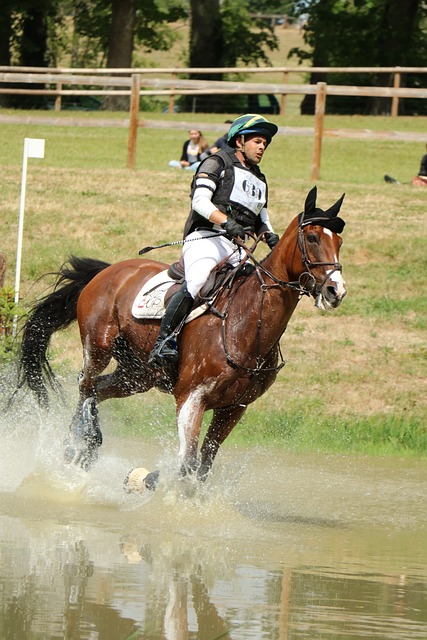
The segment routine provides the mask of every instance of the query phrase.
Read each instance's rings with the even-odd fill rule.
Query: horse
[[[345,222],[338,216],[345,194],[326,211],[316,207],[317,190],[315,186],[307,195],[303,212],[293,219],[275,247],[259,262],[251,250],[247,251],[245,268],[240,268],[227,286],[223,287],[205,312],[185,325],[178,336],[180,358],[177,370],[173,373],[149,366],[147,360],[159,331],[159,320],[137,320],[131,313],[132,304],[142,285],[170,265],[149,259],[130,259],[114,264],[93,259],[71,256],[58,272],[54,289],[34,305],[24,325],[18,368],[19,373],[17,390],[25,386],[34,393],[40,405],[46,407],[49,403],[48,385],[57,390],[56,380],[47,357],[47,350],[52,334],[78,320],[83,351],[83,367],[79,377],[79,399],[65,444],[65,459],[89,470],[97,458],[102,439],[97,405],[111,398],[124,398],[137,393],[144,393],[155,387],[174,395],[179,443],[178,472],[183,477],[193,475],[202,482],[208,477],[219,448],[243,416],[248,406],[268,390],[284,363],[281,355],[280,340],[302,295],[313,296],[317,307],[324,310],[337,308],[346,294],[339,254]],[[199,438],[203,416],[208,409],[213,411],[212,419],[200,447]],[[144,485],[154,490],[159,480],[159,470],[148,473]],[[110,373],[103,372],[113,358],[117,367]]]

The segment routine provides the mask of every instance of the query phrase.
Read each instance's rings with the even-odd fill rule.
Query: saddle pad
[[[177,282],[169,277],[167,269],[154,276],[145,283],[136,297],[132,306],[132,315],[137,319],[160,319],[163,315],[165,310],[164,303],[165,296],[169,288]],[[186,319],[186,323],[191,321],[205,312],[208,308],[208,304],[203,304],[192,311]]]
[[[165,295],[169,288],[176,282],[169,277],[166,269],[149,279],[144,285],[136,297],[132,307],[132,315],[136,318],[148,318],[150,319],[163,317],[164,309],[164,301]]]

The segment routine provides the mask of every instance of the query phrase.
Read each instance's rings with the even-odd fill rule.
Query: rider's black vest
[[[232,196],[236,175],[235,170],[247,172],[249,179],[252,174],[265,185],[265,203],[267,203],[267,185],[265,177],[256,165],[249,168],[244,167],[238,159],[233,151],[219,150],[218,152],[201,163],[194,178],[193,177],[191,196],[192,198],[196,187],[196,182],[197,178],[200,173],[210,173],[207,167],[217,158],[221,159],[223,166],[220,179],[217,183],[217,187],[212,197],[212,201],[220,211],[229,216],[233,217],[241,225],[259,233],[262,223],[260,216],[249,209],[239,202],[233,201]],[[211,229],[215,225],[192,209],[187,219],[184,230],[184,237],[198,229]]]

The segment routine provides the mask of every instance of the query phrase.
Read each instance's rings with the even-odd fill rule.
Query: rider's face
[[[253,164],[259,164],[263,156],[264,152],[267,147],[267,138],[262,135],[257,134],[250,136],[245,136],[244,141],[244,151],[247,159]],[[243,150],[241,140],[237,139],[237,150]]]

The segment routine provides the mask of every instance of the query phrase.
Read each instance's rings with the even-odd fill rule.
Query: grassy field
[[[426,235],[427,189],[411,187],[409,181],[416,174],[425,145],[400,141],[370,141],[324,138],[317,204],[325,209],[346,192],[342,213],[347,223],[341,257],[349,293],[339,310],[325,315],[314,309],[313,301],[302,300],[281,343],[287,364],[270,391],[250,408],[240,426],[230,435],[230,442],[257,443],[299,449],[372,453],[427,453],[427,399],[426,369],[427,339]],[[168,159],[179,157],[185,131],[142,128],[138,134],[137,167],[132,171],[126,169],[127,130],[19,125],[0,125],[0,211],[2,226],[0,249],[9,259],[7,285],[13,287],[24,137],[46,138],[45,160],[29,160],[21,288],[23,308],[48,288],[53,278],[38,278],[57,269],[70,254],[85,255],[113,262],[137,256],[142,246],[180,239],[189,208],[190,173],[168,169]],[[312,138],[277,136],[262,163],[269,180],[271,218],[278,233],[282,233],[293,216],[301,211],[309,188],[313,143]],[[144,396],[105,404],[102,421],[113,428],[117,420],[131,432],[152,434],[174,432],[173,400],[154,391]],[[81,349],[76,326],[54,338],[51,354],[54,368],[70,381],[70,413],[76,391],[75,377],[81,365]],[[427,132],[427,118],[326,117],[325,127]],[[283,126],[313,126],[313,118],[298,116],[297,109],[274,121]],[[150,257],[166,261],[177,259],[181,250],[176,247],[151,253]],[[141,117],[191,122],[191,114],[145,114]],[[229,113],[219,116],[198,115],[196,121],[222,123]],[[383,179],[385,172],[396,177],[402,184],[389,186]],[[166,60],[156,66],[171,66]],[[218,136],[209,134],[209,143]]]
[[[232,436],[250,442],[273,442],[295,447],[385,452],[427,451],[426,410],[426,217],[427,191],[406,184],[388,185],[383,180],[383,173],[390,172],[406,183],[416,171],[422,150],[417,144],[402,142],[375,142],[329,139],[324,146],[318,203],[325,208],[346,192],[342,213],[347,222],[341,256],[349,293],[340,309],[325,316],[314,309],[312,300],[302,300],[282,341],[287,363],[274,387],[247,412],[247,416]],[[51,278],[38,280],[43,274],[56,270],[70,253],[97,257],[112,262],[136,256],[142,246],[179,239],[188,211],[190,174],[167,169],[167,160],[179,153],[183,131],[144,129],[138,143],[138,168],[132,171],[125,169],[126,131],[81,128],[2,126],[0,200],[2,239],[0,248],[9,258],[8,285],[13,286],[24,136],[46,138],[46,159],[29,161],[22,275],[22,303],[25,307],[51,283]],[[270,184],[270,209],[276,230],[281,234],[292,217],[301,210],[309,187],[311,144],[310,139],[277,137],[263,162]],[[140,413],[151,417],[147,424],[153,424],[161,417],[173,429],[173,405],[171,400],[152,392],[144,397],[110,404],[109,412],[125,413],[129,428],[140,429]],[[55,368],[72,374],[73,382],[82,360],[76,327],[55,337],[52,354]],[[383,119],[354,119],[359,127],[384,129],[388,123]],[[179,257],[179,247],[153,252],[152,257],[167,261]],[[427,124],[419,119],[404,123],[418,131]]]

